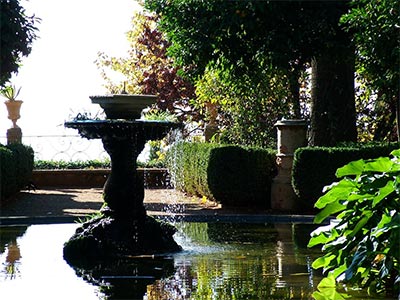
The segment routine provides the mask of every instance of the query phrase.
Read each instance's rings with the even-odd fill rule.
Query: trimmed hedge
[[[58,170],[81,169],[107,169],[111,168],[111,163],[110,159],[105,159],[101,160],[78,160],[74,161],[56,160],[36,160],[34,163],[34,170]],[[144,168],[165,168],[164,162],[157,160],[158,161],[153,160],[145,163],[143,162],[137,161],[137,166]]]
[[[88,160],[84,161],[80,160],[75,161],[53,160],[36,160],[34,163],[34,169],[39,170],[47,170],[80,169],[100,169],[105,168],[107,169],[111,167],[111,163],[110,160]]]
[[[301,207],[305,210],[309,210],[313,209],[315,203],[322,194],[323,187],[337,181],[335,174],[337,169],[352,161],[363,159],[370,159],[385,156],[389,156],[390,152],[396,149],[400,148],[400,143],[389,143],[387,144],[356,144],[352,146],[340,147],[308,147],[300,148],[295,151],[292,173],[292,185],[296,194],[299,198],[300,203],[299,207]]]
[[[227,206],[235,206],[252,205],[270,207],[270,194],[272,178],[276,175],[276,151],[269,149],[205,143],[195,143],[181,142],[172,146],[167,153],[167,163],[175,188],[194,195],[205,196],[210,199]]]
[[[13,195],[26,186],[31,179],[33,167],[34,156],[34,152],[31,147],[18,144],[10,144],[12,145],[4,146],[0,145],[0,170],[1,192],[0,199],[6,199]]]

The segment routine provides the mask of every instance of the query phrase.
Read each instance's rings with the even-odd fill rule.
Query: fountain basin
[[[90,96],[92,103],[99,104],[104,111],[108,119],[139,119],[141,115],[141,111],[155,103],[157,97],[153,95],[145,95],[123,94],[111,94],[113,95]]]
[[[137,139],[138,138],[148,140],[157,140],[162,138],[172,129],[177,129],[182,127],[181,123],[165,121],[149,120],[114,120],[80,120],[65,122],[64,125],[66,127],[78,130],[80,135],[88,139],[100,139],[107,136],[124,139],[131,138]]]
[[[75,265],[80,265],[82,260],[96,264],[96,262],[112,261],[119,258],[134,255],[150,255],[178,251],[182,248],[174,241],[173,236],[175,229],[172,225],[158,221],[147,215],[143,204],[144,194],[143,178],[138,176],[136,160],[148,140],[157,140],[163,138],[172,128],[179,128],[182,124],[164,121],[130,120],[111,120],[78,120],[64,123],[66,127],[76,129],[82,137],[90,139],[101,139],[105,150],[110,155],[111,163],[111,171],[104,186],[103,193],[104,204],[99,216],[86,222],[81,226],[64,246],[64,258]]]

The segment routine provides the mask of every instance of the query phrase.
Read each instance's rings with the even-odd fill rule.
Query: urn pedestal
[[[296,201],[297,197],[294,192],[291,182],[291,174],[292,170],[294,153],[296,149],[307,145],[306,135],[307,129],[307,122],[304,120],[280,120],[275,125],[278,132],[278,137],[277,146],[278,150],[277,159],[278,175],[273,179],[271,191],[271,208],[275,210],[288,211],[294,210],[296,207]]]

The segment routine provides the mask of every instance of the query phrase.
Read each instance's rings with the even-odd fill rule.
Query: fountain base
[[[115,218],[109,215],[101,215],[90,220],[84,223],[78,228],[73,236],[64,245],[64,258],[70,263],[74,265],[79,265],[81,261],[86,264],[92,262],[142,255],[151,255],[174,252],[183,250],[173,239],[173,235],[176,231],[175,227],[169,224],[145,215],[142,220],[138,220]]]

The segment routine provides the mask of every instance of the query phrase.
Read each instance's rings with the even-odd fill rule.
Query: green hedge
[[[276,167],[275,163],[276,155],[275,150],[258,148],[216,144],[210,143],[196,143],[180,142],[171,147],[167,154],[167,163],[175,188],[194,195],[205,196],[210,199],[225,205],[232,206],[252,205],[270,207],[270,192],[272,179],[276,174]]]
[[[111,167],[111,163],[110,159],[105,159],[101,160],[79,160],[75,161],[55,160],[36,160],[34,163],[34,169],[39,170],[44,170],[77,169],[107,169]],[[138,161],[137,164],[138,167],[147,168],[165,168],[164,162],[159,160],[154,160],[147,162],[142,162]]]
[[[0,163],[1,195],[0,199],[6,199],[25,187],[31,179],[33,167],[34,155],[33,148],[19,144],[11,144],[13,145],[4,146],[0,145]]]
[[[310,147],[300,148],[295,151],[292,174],[292,184],[296,194],[299,198],[300,203],[299,207],[305,210],[313,209],[315,203],[322,194],[323,187],[337,181],[335,174],[337,169],[352,161],[363,159],[369,159],[384,156],[389,156],[390,152],[400,147],[400,143],[385,144],[356,144],[351,146],[339,147]]]
[[[65,169],[89,169],[110,168],[111,163],[109,159],[107,160],[88,160],[84,161],[80,160],[75,161],[53,160],[36,160],[34,163],[34,169],[42,170]]]

